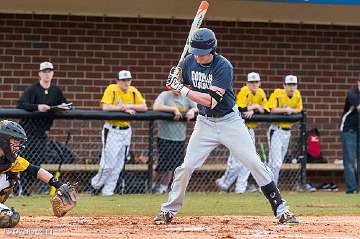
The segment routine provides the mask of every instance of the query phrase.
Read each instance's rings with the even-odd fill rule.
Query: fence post
[[[302,189],[305,189],[306,181],[306,172],[307,152],[307,124],[307,113],[303,111],[302,114],[303,117],[302,118],[300,128],[301,145],[301,149],[299,159],[300,165],[301,163],[300,172],[300,180],[299,178],[300,187],[302,187]]]
[[[152,189],[153,173],[153,152],[154,126],[154,121],[152,120],[149,121],[148,140],[148,175],[147,190],[145,190],[149,193],[151,193]]]

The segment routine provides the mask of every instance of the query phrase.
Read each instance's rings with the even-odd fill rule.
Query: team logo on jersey
[[[202,72],[194,71],[191,72],[191,76],[192,82],[194,87],[201,89],[209,89],[211,85],[212,79],[212,74],[206,74]]]

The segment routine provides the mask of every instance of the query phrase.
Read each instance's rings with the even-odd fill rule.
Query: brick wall
[[[98,103],[105,86],[113,80],[116,72],[122,69],[129,69],[135,77],[133,84],[143,92],[150,107],[156,95],[163,89],[163,81],[166,77],[170,66],[175,64],[182,50],[191,21],[187,20],[98,17],[18,14],[0,14],[0,107],[13,107],[25,87],[37,81],[38,63],[50,59],[55,65],[55,81],[63,90],[67,98],[74,103],[77,108],[99,109]],[[353,85],[360,69],[360,27],[346,26],[263,23],[206,21],[205,25],[215,30],[218,39],[219,51],[231,61],[234,67],[236,92],[242,85],[248,71],[259,71],[263,81],[263,87],[268,95],[273,88],[280,87],[284,76],[290,73],[298,75],[305,108],[308,113],[308,127],[318,127],[322,134],[322,149],[326,158],[331,161],[341,158],[341,147],[338,128],[340,116],[347,89]]]

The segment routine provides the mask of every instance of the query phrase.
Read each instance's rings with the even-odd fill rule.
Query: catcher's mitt
[[[62,217],[63,216],[69,211],[76,206],[76,184],[64,184],[56,190],[56,194],[55,195],[50,201],[52,205],[54,215],[58,217]]]

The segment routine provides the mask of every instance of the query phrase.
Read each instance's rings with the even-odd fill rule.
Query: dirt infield
[[[19,225],[13,229],[1,229],[0,238],[80,238],[84,239],[95,238],[159,238],[174,239],[187,238],[206,239],[219,238],[223,239],[246,238],[325,238],[330,239],[341,238],[345,239],[354,238],[360,238],[360,215],[356,216],[337,216],[299,217],[301,224],[296,226],[291,226],[277,225],[276,220],[272,217],[253,217],[249,216],[243,217],[238,216],[208,217],[177,217],[172,224],[159,226],[152,224],[152,217],[144,217],[132,216],[126,217],[122,216],[118,217],[66,217],[59,219],[52,217],[23,217]]]

